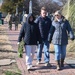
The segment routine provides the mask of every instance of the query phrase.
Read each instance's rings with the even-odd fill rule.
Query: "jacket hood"
[[[30,18],[32,15],[33,19],[32,23],[33,23],[35,19],[33,15],[34,14],[28,14],[27,21],[27,23],[31,24],[30,23]]]

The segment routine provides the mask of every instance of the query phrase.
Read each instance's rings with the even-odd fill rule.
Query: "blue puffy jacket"
[[[47,16],[44,18],[41,17],[43,16],[39,16],[35,21],[35,23],[37,23],[39,27],[40,32],[42,40],[44,41],[47,40],[49,32],[51,25],[52,21],[51,23],[50,17],[49,19]]]

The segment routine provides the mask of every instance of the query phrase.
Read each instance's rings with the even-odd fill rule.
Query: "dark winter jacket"
[[[40,15],[35,21],[35,23],[37,23],[39,27],[40,32],[42,40],[44,41],[47,40],[49,32],[51,25],[51,21],[47,16],[44,18],[43,19]]]
[[[27,22],[25,23],[24,24],[21,29],[18,40],[19,43],[22,39],[23,38],[25,45],[37,45],[38,40],[40,44],[41,41],[41,39],[40,32],[38,26],[38,24],[37,26],[35,22],[34,24],[34,19],[31,23],[29,20],[31,15],[33,18],[34,18],[32,14],[29,14],[27,18]]]
[[[51,41],[51,39],[53,44],[63,45],[67,45],[68,43],[68,33],[72,41],[73,39],[74,41],[74,36],[73,32],[69,23],[65,18],[65,20],[63,19],[60,23],[57,21],[53,21],[52,24],[48,37],[48,41],[52,42]]]

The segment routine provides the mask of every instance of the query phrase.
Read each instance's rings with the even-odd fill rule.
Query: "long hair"
[[[61,19],[63,15],[62,14],[60,10],[59,10],[55,12],[54,15],[54,21],[58,21],[55,16],[57,15],[61,15]]]

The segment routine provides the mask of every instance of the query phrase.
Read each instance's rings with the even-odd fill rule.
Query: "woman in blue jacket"
[[[48,40],[50,43],[52,39],[52,43],[54,44],[55,52],[55,59],[57,63],[57,70],[60,70],[63,66],[64,68],[64,60],[66,56],[66,47],[68,43],[68,33],[72,41],[73,39],[74,41],[74,35],[71,28],[70,24],[69,24],[68,20],[65,19],[62,15],[60,11],[56,11],[55,13],[55,17],[53,23],[52,21],[52,25],[49,33]]]

